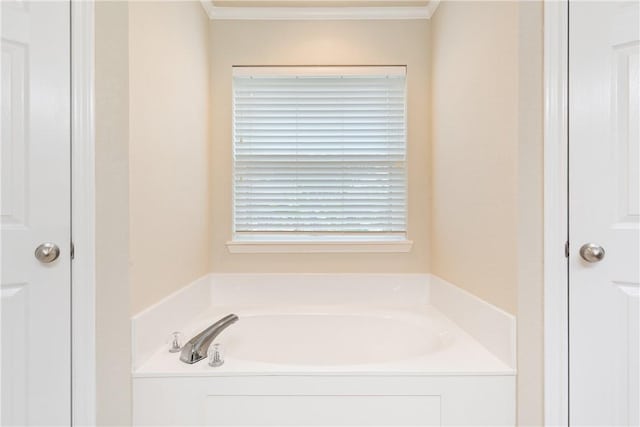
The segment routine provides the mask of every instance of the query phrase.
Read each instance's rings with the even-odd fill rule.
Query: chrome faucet
[[[207,352],[210,345],[217,336],[225,329],[240,318],[234,314],[229,314],[213,324],[187,342],[183,347],[181,351],[180,360],[189,364],[193,364],[207,357]]]

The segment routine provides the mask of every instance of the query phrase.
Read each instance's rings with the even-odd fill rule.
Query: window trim
[[[243,241],[235,240],[231,240],[226,243],[227,248],[230,253],[407,253],[411,251],[413,244],[413,240],[406,240],[388,241],[364,241],[360,242],[350,241],[341,242],[335,241],[300,241],[296,242],[292,241],[253,241],[247,240]]]
[[[405,208],[405,231],[394,233],[360,233],[357,239],[348,239],[349,233],[317,234],[315,239],[304,240],[300,234],[274,233],[263,236],[257,233],[236,232],[234,211],[235,201],[235,190],[232,190],[232,210],[231,239],[225,243],[230,253],[409,253],[413,246],[413,241],[408,239],[409,229],[409,162],[407,157],[405,161],[405,187],[406,191]],[[360,66],[232,66],[232,79],[237,76],[258,75],[264,76],[311,75],[378,75],[383,74],[408,76],[408,65],[362,65]],[[409,153],[408,141],[407,86],[405,86],[405,156]],[[235,162],[232,157],[232,176],[235,176]],[[234,117],[232,112],[232,129]],[[232,84],[232,100],[233,96],[233,82]]]

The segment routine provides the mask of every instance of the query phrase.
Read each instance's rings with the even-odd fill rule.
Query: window
[[[234,241],[362,242],[406,240],[406,138],[405,67],[297,67],[277,68],[255,67],[234,67],[233,79]]]

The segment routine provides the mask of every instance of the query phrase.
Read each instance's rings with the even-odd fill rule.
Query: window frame
[[[231,95],[232,99],[231,124],[232,143],[231,158],[232,187],[231,192],[231,223],[232,238],[225,244],[231,253],[344,253],[348,252],[369,253],[403,253],[410,252],[414,242],[409,239],[409,155],[408,108],[408,69],[407,65],[395,66],[362,66],[232,66]],[[236,191],[235,128],[235,77],[240,76],[315,76],[330,75],[379,76],[385,74],[401,74],[405,77],[404,100],[405,107],[404,121],[405,143],[404,179],[405,197],[404,203],[405,227],[404,232],[360,232],[356,233],[324,232],[288,232],[278,233],[256,232],[236,232]]]

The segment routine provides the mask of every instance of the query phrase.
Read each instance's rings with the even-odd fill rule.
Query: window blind
[[[234,69],[233,95],[234,225],[236,236],[240,234],[272,233],[327,234],[402,233],[406,232],[406,138],[405,67],[376,67],[272,68],[242,67]]]

